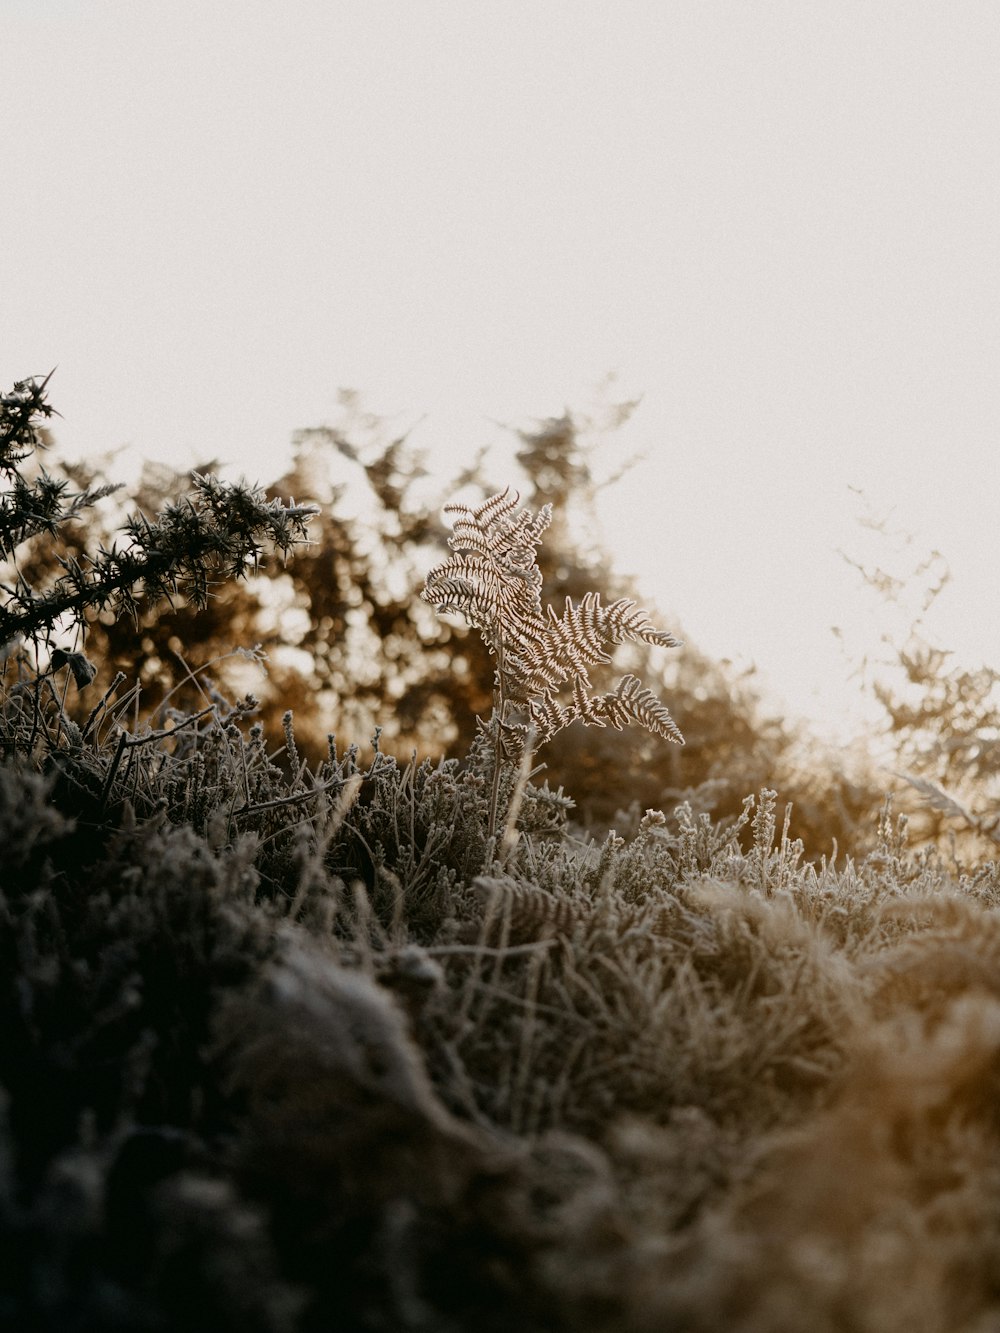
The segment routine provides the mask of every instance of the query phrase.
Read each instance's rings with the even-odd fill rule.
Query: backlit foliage
[[[428,573],[422,595],[442,613],[460,613],[480,632],[495,661],[493,714],[481,729],[492,747],[494,793],[490,824],[492,832],[498,815],[495,802],[502,762],[516,766],[532,745],[544,743],[576,720],[586,725],[622,729],[633,721],[666,740],[683,744],[683,738],[666,707],[632,674],[623,675],[612,692],[594,694],[589,670],[612,662],[606,649],[630,641],[676,648],[679,640],[653,626],[646,613],[624,598],[602,607],[599,593],[587,593],[577,605],[568,596],[562,614],[541,603],[542,576],[534,553],[551,518],[550,505],[535,514],[527,507],[518,509],[518,497],[507,489],[474,508],[455,503],[445,508],[456,516],[449,544],[455,554]]]
[[[10,578],[0,584],[0,652],[8,656],[19,642],[50,646],[52,634],[84,630],[90,616],[101,611],[137,619],[141,603],[156,605],[180,596],[197,607],[204,606],[215,583],[242,578],[258,569],[266,542],[283,555],[305,538],[308,521],[316,512],[315,508],[267,500],[262,491],[245,483],[227,484],[210,475],[191,474],[191,493],[168,504],[152,519],[139,511],[127,519],[121,539],[82,554],[58,556],[58,572],[43,588],[25,578],[18,569],[17,552],[29,540],[42,534],[56,540],[62,528],[117,487],[72,493],[68,479],[54,479],[42,469],[29,481],[22,467],[44,443],[38,421],[53,414],[46,400],[46,381],[25,380],[0,398],[0,472],[6,475],[7,488],[0,493],[0,563]],[[69,662],[64,651],[55,668]]]
[[[76,723],[64,701],[88,674],[57,648],[45,663],[12,651],[0,678],[0,1324],[11,1329],[235,1329],[271,1333],[335,1329],[437,1333],[634,1332],[980,1333],[1000,1326],[1000,872],[992,859],[964,866],[929,845],[915,850],[890,801],[869,812],[870,850],[807,862],[774,785],[746,792],[735,815],[714,817],[700,792],[639,813],[596,840],[569,824],[570,800],[526,781],[514,783],[518,837],[498,844],[491,818],[490,765],[394,756],[330,740],[320,761],[301,756],[290,711],[269,739],[250,699],[234,701],[207,687],[199,710],[167,709],[159,728],[136,716],[117,679]],[[542,515],[521,518],[500,497],[470,523],[448,575],[455,605],[493,636],[498,705],[509,704],[506,768],[530,755],[531,704],[551,695],[562,712],[596,706],[591,680],[622,636],[666,638],[632,605],[576,597],[562,614],[542,610],[533,568]],[[510,568],[461,568],[504,549]]]

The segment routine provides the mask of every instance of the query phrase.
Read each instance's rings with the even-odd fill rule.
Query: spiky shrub
[[[0,398],[0,577],[0,662],[18,661],[38,681],[68,667],[80,689],[94,681],[96,668],[81,651],[88,618],[102,611],[136,617],[141,603],[156,605],[179,597],[203,607],[216,584],[256,571],[266,544],[285,554],[304,539],[315,508],[267,500],[263,491],[243,483],[229,484],[209,475],[192,474],[192,491],[151,518],[136,512],[125,524],[124,539],[77,557],[59,557],[60,574],[40,585],[22,573],[19,553],[34,538],[45,537],[57,542],[68,524],[117,487],[105,486],[74,493],[67,479],[53,477],[42,467],[30,478],[25,465],[45,443],[42,423],[54,414],[46,396],[48,378],[22,380]],[[28,732],[33,743],[39,733],[38,690]],[[75,640],[67,647],[55,640],[69,634]]]
[[[141,597],[156,603],[180,595],[202,606],[216,581],[242,577],[257,568],[266,541],[283,554],[305,538],[308,519],[317,512],[315,506],[296,506],[266,500],[263,491],[243,483],[230,484],[194,473],[192,493],[167,506],[152,520],[140,513],[130,517],[125,527],[125,543],[90,554],[83,560],[62,561],[64,573],[47,589],[33,588],[15,573],[13,585],[0,585],[0,645],[8,645],[18,637],[37,642],[63,623],[85,626],[88,611],[109,607],[117,614],[135,612]],[[40,383],[32,379],[16,383],[11,393],[0,396],[0,470],[11,478],[10,489],[0,493],[0,560],[16,565],[16,551],[29,538],[44,533],[56,539],[62,526],[116,487],[71,495],[68,482],[50,477],[43,468],[31,483],[23,477],[21,467],[43,443],[38,422],[53,413],[44,396],[48,378]]]
[[[535,514],[528,507],[518,508],[518,496],[507,489],[475,508],[453,503],[444,509],[456,517],[449,545],[455,554],[428,572],[422,596],[442,613],[459,613],[481,634],[495,660],[493,711],[488,723],[480,722],[480,742],[474,758],[490,772],[489,836],[496,832],[504,780],[529,761],[531,751],[577,720],[586,725],[620,729],[632,721],[668,741],[683,745],[683,737],[665,705],[632,674],[623,675],[612,692],[594,693],[589,669],[612,662],[607,649],[629,641],[676,648],[680,642],[668,632],[656,629],[647,613],[626,597],[602,606],[599,592],[588,592],[578,604],[568,597],[561,615],[541,601],[542,579],[535,552],[552,517],[548,503]]]

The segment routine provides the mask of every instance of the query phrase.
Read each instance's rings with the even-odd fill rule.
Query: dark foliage
[[[467,754],[477,735],[476,718],[490,716],[495,663],[480,635],[439,617],[412,595],[432,565],[446,554],[447,532],[427,499],[421,462],[405,433],[362,411],[354,395],[344,395],[341,423],[299,432],[289,472],[267,489],[271,503],[280,495],[306,496],[320,511],[309,523],[309,544],[295,547],[281,564],[266,564],[258,577],[220,583],[202,608],[175,596],[169,605],[137,607],[137,624],[108,610],[89,621],[87,639],[89,656],[103,667],[96,688],[106,688],[117,671],[141,689],[128,700],[134,716],[153,720],[163,700],[185,712],[209,705],[213,688],[230,698],[252,689],[267,736],[280,736],[284,713],[294,711],[298,751],[316,765],[326,753],[328,734],[364,738],[380,727],[382,748],[404,763],[413,751],[428,755]],[[761,706],[752,677],[739,677],[689,644],[669,653],[643,643],[618,646],[614,662],[668,700],[687,745],[681,750],[629,730],[564,728],[549,741],[542,756],[549,785],[572,795],[579,823],[599,836],[635,811],[687,800],[721,818],[737,816],[745,792],[776,783],[795,806],[795,828],[812,856],[861,844],[869,835],[865,815],[881,792],[871,780],[842,770],[836,755],[823,757],[824,781],[818,782],[796,736]],[[596,477],[610,433],[635,404],[623,404],[595,417],[570,413],[534,424],[518,432],[523,498],[536,509],[551,503],[553,519],[537,556],[546,596],[557,608],[600,587],[607,603],[639,597],[631,583],[614,571],[596,520],[596,498],[616,478]],[[83,561],[97,534],[108,545],[122,510],[110,499],[83,524],[69,520],[59,531],[68,558]],[[148,466],[136,496],[141,511],[154,514],[184,487],[184,479],[167,468]],[[23,579],[38,587],[58,573],[53,542],[28,541],[18,557]],[[107,490],[109,461],[66,470],[79,492]],[[64,705],[76,720],[85,718],[92,704],[71,692]],[[475,463],[454,482],[487,488]]]
[[[289,713],[274,749],[249,700],[208,693],[193,712],[167,708],[156,727],[110,690],[77,722],[52,672],[75,668],[65,660],[9,663],[0,690],[0,1222],[0,1326],[14,1330],[395,1330],[745,1333],[986,1329],[1000,1321],[1000,1132],[1000,881],[993,861],[960,868],[928,847],[914,853],[888,802],[872,821],[870,852],[839,864],[807,862],[771,787],[762,787],[731,816],[713,817],[702,785],[668,809],[639,812],[596,841],[569,823],[570,801],[529,781],[502,848],[490,834],[486,775],[453,759],[401,762],[375,745],[302,758]]]

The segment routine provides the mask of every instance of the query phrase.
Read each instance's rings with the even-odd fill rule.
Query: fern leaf
[[[538,651],[537,645],[533,645],[525,655],[519,654],[510,658],[512,685],[527,698],[542,695],[556,689],[567,680],[567,672],[562,665],[549,659],[544,652]]]
[[[535,695],[556,689],[560,685],[580,675],[589,686],[588,666],[610,663],[598,630],[599,598],[598,594],[587,594],[580,606],[575,608],[570,598],[566,598],[566,608],[562,616],[557,616],[551,607],[547,608],[547,620],[535,620],[518,627],[516,656],[510,659],[511,685],[522,695]]]
[[[497,626],[501,631],[508,625],[530,625],[535,618],[540,621],[538,592],[530,575],[523,577],[515,570],[513,579],[503,576],[512,572],[498,569],[494,561],[482,554],[454,555],[430,571],[426,578],[422,596],[441,610],[446,605],[475,614],[478,628]]]
[[[516,764],[523,754],[529,733],[529,727],[524,723],[498,719],[498,724],[500,743],[504,757],[509,761]]]
[[[512,498],[510,494],[510,490],[508,486],[503,492],[490,497],[474,510],[468,511],[476,524],[484,530],[516,509],[519,502],[519,493],[515,491]],[[445,512],[457,507],[447,506]]]
[[[536,515],[528,507],[518,510],[519,496],[508,488],[474,508],[454,502],[444,509],[455,518],[449,544],[453,554],[427,574],[422,596],[440,611],[459,611],[481,634],[495,661],[493,714],[488,725],[480,721],[480,753],[493,748],[489,828],[491,836],[497,828],[504,764],[519,764],[528,745],[546,741],[576,720],[586,725],[623,727],[632,720],[664,738],[682,744],[684,739],[665,706],[632,675],[622,678],[614,694],[592,695],[589,669],[611,663],[609,648],[629,640],[676,647],[680,641],[654,626],[646,612],[624,597],[603,608],[598,592],[588,592],[577,605],[567,596],[561,615],[541,603],[542,578],[535,551],[552,519],[551,505],[544,505]],[[562,703],[556,695],[567,685],[573,698]]]
[[[607,726],[607,720],[602,704],[602,696],[593,697],[588,695],[584,688],[584,682],[578,678],[573,681],[573,695],[576,714],[584,724],[603,727]]]
[[[670,647],[681,647],[681,642],[668,632],[659,630],[651,622],[646,611],[638,608],[633,611],[636,604],[632,599],[620,598],[602,611],[601,620],[601,630],[613,645],[629,640],[636,641],[640,640],[657,646]]]
[[[569,896],[558,896],[523,879],[479,875],[473,882],[473,887],[478,896],[506,918],[509,943],[516,944],[548,938],[570,936],[580,917],[579,909]]]
[[[462,519],[455,523],[449,543],[453,550],[460,551],[474,551],[484,556],[489,556],[492,549],[491,541],[488,535],[470,521]]]
[[[579,606],[574,606],[571,599],[567,597],[564,613],[558,617],[549,606],[545,646],[556,659],[566,664],[572,673],[586,675],[586,666],[610,663],[611,658],[604,650],[605,639],[602,633],[600,598],[597,593],[587,593]]]
[[[510,550],[523,549],[533,561],[533,548],[540,543],[542,534],[548,527],[551,521],[552,509],[551,504],[547,504],[534,516],[529,509],[522,510],[515,521],[505,521],[497,535],[502,537],[503,542]]]
[[[664,704],[632,674],[628,674],[620,680],[615,693],[603,696],[603,712],[610,724],[620,730],[631,721],[637,722],[650,732],[676,744],[684,744],[683,736]]]
[[[980,820],[963,806],[958,800],[931,781],[915,775],[898,773],[894,775],[906,782],[924,797],[928,806],[941,813],[962,820],[965,824],[974,829],[979,827]]]
[[[569,711],[559,704],[552,694],[547,691],[539,698],[533,699],[529,702],[529,716],[537,734],[539,743],[544,743],[572,722],[573,718]]]

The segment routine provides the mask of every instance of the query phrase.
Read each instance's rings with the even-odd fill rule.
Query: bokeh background
[[[599,504],[612,557],[710,658],[759,667],[759,680],[784,711],[844,740],[868,725],[856,663],[875,648],[887,611],[840,552],[869,564],[897,559],[901,576],[937,548],[953,576],[934,604],[927,630],[969,662],[1000,661],[995,595],[1000,325],[1000,12],[990,0],[744,4],[739,1],[467,4],[457,0],[292,0],[286,4],[2,0],[0,255],[0,381],[56,370],[57,441],[78,458],[121,446],[119,474],[145,456],[183,466],[208,458],[264,483],[286,467],[295,430],[337,421],[345,386],[427,449],[430,478],[447,479],[481,447],[511,448],[502,426],[642,400],[603,450],[605,471],[641,456]],[[888,521],[891,539],[858,521]]]

